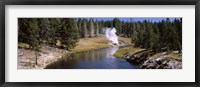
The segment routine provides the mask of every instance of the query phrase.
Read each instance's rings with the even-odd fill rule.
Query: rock
[[[156,69],[158,64],[157,63],[155,59],[148,59],[148,60],[144,62],[141,66],[142,67],[148,69]]]
[[[158,58],[153,58],[149,57],[152,56],[152,53],[149,51],[140,51],[136,53],[131,55],[125,55],[125,59],[130,63],[135,65],[139,65],[141,67],[139,68],[148,69],[181,69],[182,67],[182,62],[178,60],[171,58],[170,59],[167,55],[167,52],[162,52],[160,57]],[[176,51],[175,53],[177,53]]]
[[[161,65],[162,63],[162,61],[160,60],[158,60],[156,61],[158,65]]]
[[[21,50],[21,52],[18,51],[18,55],[21,56],[24,54]]]
[[[125,59],[128,60],[131,58],[129,55],[125,55]]]
[[[158,69],[163,69],[164,67],[164,65],[160,64],[162,65],[159,65],[155,68]]]
[[[182,62],[174,60],[172,60],[164,58],[160,58],[154,59],[155,58],[151,58],[147,60],[140,66],[140,68],[151,69],[181,69],[182,67]]]
[[[182,62],[176,61],[177,60],[172,60],[167,63],[168,67],[168,68],[173,69],[181,69],[182,67]]]
[[[167,61],[163,61],[162,64],[162,65],[166,65],[167,63]]]
[[[172,53],[176,54],[180,52],[178,51],[173,51]]]
[[[133,64],[137,65],[141,65],[144,61],[144,59],[136,57],[134,58],[132,58],[129,60],[128,61]]]
[[[168,52],[164,52],[160,55],[166,55],[167,53]]]

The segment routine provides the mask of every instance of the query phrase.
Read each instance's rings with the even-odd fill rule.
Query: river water
[[[46,69],[136,69],[139,67],[132,65],[125,60],[119,59],[120,58],[116,58],[112,55],[119,49],[124,47],[114,47],[112,48],[106,48],[94,50],[86,52],[75,53],[70,56],[66,58],[62,58],[62,59],[55,62],[47,66]]]

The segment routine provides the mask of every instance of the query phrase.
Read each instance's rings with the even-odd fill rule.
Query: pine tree
[[[112,24],[113,22],[113,27],[115,27],[117,31],[117,34],[120,34],[120,31],[121,27],[119,18],[114,18]]]
[[[135,46],[138,47],[144,48],[144,42],[145,44],[144,40],[144,37],[145,33],[143,32],[146,32],[142,29],[138,31],[137,38],[135,40]]]
[[[99,28],[99,33],[102,34],[103,34],[103,30],[102,30],[104,26],[103,27],[103,22],[101,21],[98,22]]]
[[[41,47],[40,43],[41,45],[39,34],[39,29],[37,19],[33,18],[31,19],[29,19],[29,24],[28,22],[29,26],[28,31],[30,32],[29,39],[30,42],[28,44],[33,48],[31,48],[34,52],[35,50],[35,55],[36,59],[35,62],[37,66],[37,58]]]
[[[168,46],[169,50],[178,50],[182,47],[181,46],[179,42],[178,35],[175,29],[177,28],[174,26],[170,26],[169,31],[169,37]]]
[[[50,27],[49,34],[49,39],[48,40],[50,45],[55,45],[56,44],[56,40],[58,40],[59,36],[58,37],[59,29],[61,24],[61,20],[58,18],[51,18],[49,19],[50,23]]]
[[[48,43],[50,39],[49,37],[50,33],[49,35],[50,26],[50,23],[48,19],[49,18],[42,18],[41,21],[41,39]]]
[[[92,17],[89,22],[90,24],[89,28],[90,30],[90,37],[94,37],[94,22]]]
[[[79,31],[78,27],[77,22],[74,22],[73,27],[72,33],[73,31],[72,35],[72,39],[73,41],[71,47],[72,48],[73,48],[78,44],[76,44],[78,41],[80,37],[79,32]]]
[[[83,23],[82,18],[78,18],[77,26],[78,26],[79,35],[80,37],[84,37],[82,26],[82,21]]]
[[[160,34],[159,29],[157,24],[155,22],[154,32],[155,36],[154,39],[155,41],[153,49],[155,52],[157,49],[161,49],[160,43],[163,43],[161,42],[160,41]]]
[[[177,36],[179,43],[179,48],[178,49],[180,53],[182,50],[182,18],[178,19],[175,19],[174,21],[174,25],[176,29],[176,31],[178,35],[178,38]]]
[[[26,18],[19,18],[18,21],[18,25],[19,23],[18,28],[18,42],[22,42],[27,43],[30,41],[28,41],[29,37],[29,31],[27,30],[29,26],[29,20]]]
[[[99,23],[97,19],[96,22],[96,36],[99,36],[99,24],[97,23]]]
[[[87,26],[87,22],[85,18],[83,21],[83,35],[84,33],[83,37],[86,38],[88,35]]]
[[[130,25],[130,32],[129,37],[132,37],[133,35],[133,31],[135,26],[133,22],[133,20],[134,19],[130,18],[131,21],[129,27]]]
[[[162,43],[160,43],[161,47],[165,48],[167,46],[168,36],[168,32],[169,34],[168,30],[168,26],[170,26],[165,22],[167,21],[162,20],[161,24],[160,28],[161,26],[160,31],[160,37],[161,35],[160,40]]]
[[[142,47],[140,48],[150,49],[154,51],[154,52],[162,50],[172,51],[177,50],[179,50],[180,53],[182,49],[182,21],[176,20],[175,18],[174,22],[171,22],[168,17],[166,20],[163,20],[158,22],[144,21],[142,23],[138,22],[135,23],[137,24],[131,24],[136,26],[136,28],[133,27],[133,31],[132,33],[134,36],[132,36],[132,43],[134,43],[136,47]],[[125,25],[125,29],[129,26],[126,21]],[[136,37],[135,37],[134,33],[136,33]],[[124,24],[122,27],[124,28]],[[126,31],[127,33],[127,30]],[[134,31],[135,30],[137,31]]]
[[[135,39],[136,41],[138,37],[137,37],[136,24],[137,23],[133,23],[132,27],[133,25],[132,37],[132,39],[131,40],[133,44]]]
[[[121,29],[120,34],[121,32],[121,36],[125,36],[125,23],[126,22],[122,21]]]
[[[72,18],[65,18],[63,19],[62,20],[62,25],[60,31],[61,38],[60,39],[62,43],[63,47],[64,48],[68,50],[75,47],[77,42],[78,42],[78,37],[79,39],[78,33],[78,29],[77,24],[76,24],[74,19]]]

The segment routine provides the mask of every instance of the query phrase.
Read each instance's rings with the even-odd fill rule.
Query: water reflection
[[[66,58],[64,58],[52,64],[47,66],[46,68],[49,69],[130,69],[137,68],[137,67],[130,64],[124,60],[116,58],[112,55],[120,48],[117,47],[113,47],[115,48],[108,48],[95,50],[87,52],[77,53],[72,54],[70,57]]]

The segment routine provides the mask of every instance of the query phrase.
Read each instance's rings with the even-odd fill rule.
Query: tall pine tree
[[[28,43],[31,47],[31,48],[35,53],[35,62],[37,66],[37,61],[39,53],[41,46],[41,44],[39,34],[40,33],[39,30],[38,23],[37,19],[33,18],[31,19],[27,19],[29,20],[28,23],[29,26],[28,31],[30,32],[29,39],[29,43]]]
[[[74,19],[72,18],[66,18],[62,19],[62,25],[60,30],[60,34],[61,38],[60,39],[62,43],[62,47],[63,47],[68,50],[75,47],[77,42],[78,42],[79,37],[78,34],[78,28],[76,23]]]
[[[96,36],[99,36],[99,23],[97,19],[96,22]]]
[[[83,35],[84,33],[83,37],[86,38],[88,36],[88,32],[87,29],[88,31],[87,27],[87,23],[86,19],[83,19]]]
[[[59,33],[60,26],[61,24],[61,20],[58,18],[51,18],[49,19],[50,23],[50,27],[49,34],[48,39],[49,37],[48,41],[51,46],[52,44],[52,46],[56,44],[56,42],[58,39],[59,38],[57,33]]]
[[[50,32],[49,34],[50,27],[50,23],[48,19],[49,18],[42,18],[41,21],[41,36],[42,40],[44,40],[47,44],[49,42],[50,38],[49,39]]]
[[[92,17],[89,22],[90,26],[89,24],[90,33],[90,37],[94,37],[94,21]]]

